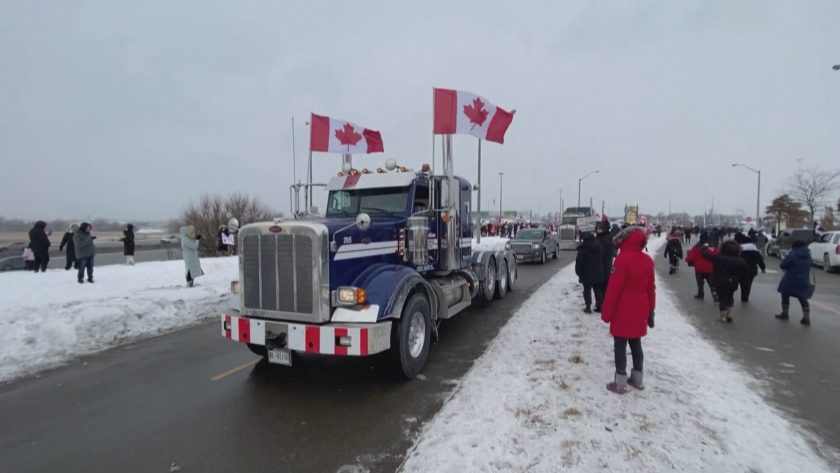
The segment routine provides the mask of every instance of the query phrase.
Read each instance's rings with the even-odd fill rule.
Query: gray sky
[[[632,202],[646,212],[667,211],[669,198],[674,211],[702,212],[705,185],[720,211],[734,212],[736,207],[755,212],[755,175],[730,163],[741,162],[763,170],[762,209],[798,165],[840,166],[840,72],[830,70],[840,59],[840,3],[834,0],[644,1],[346,1],[298,2],[162,1],[49,1],[11,0],[0,3],[0,155],[4,170],[0,194],[0,216],[32,218],[85,217],[148,219],[173,217],[187,200],[205,191],[248,191],[288,213],[288,187],[292,182],[291,117],[296,116],[298,175],[303,177],[309,135],[304,123],[312,111],[382,131],[386,154],[355,157],[357,166],[378,167],[390,156],[413,168],[431,159],[432,87],[456,88],[481,94],[502,107],[518,110],[504,145],[484,145],[484,209],[498,194],[498,171],[505,171],[505,208],[557,211],[561,186],[566,206],[576,203],[578,177],[596,168],[602,171],[584,181],[582,199],[605,200],[613,215]],[[455,172],[476,181],[476,139],[463,135],[455,138]],[[319,154],[315,156],[315,181],[325,181],[340,168],[340,155]]]

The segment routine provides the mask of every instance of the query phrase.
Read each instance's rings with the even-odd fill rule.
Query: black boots
[[[774,317],[780,320],[788,320],[789,318],[789,305],[783,305],[781,314],[774,315],[776,316]]]

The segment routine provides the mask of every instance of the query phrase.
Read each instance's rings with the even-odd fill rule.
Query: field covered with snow
[[[762,399],[756,380],[732,364],[691,325],[671,294],[659,285],[656,325],[644,339],[646,391],[632,390],[621,397],[604,389],[614,374],[612,338],[598,314],[583,314],[581,290],[572,265],[562,270],[525,302],[458,386],[435,418],[425,427],[413,450],[409,452],[402,471],[431,473],[502,472],[674,472],[834,472],[806,442],[807,435]],[[664,240],[653,240],[648,249],[654,254]]]
[[[205,276],[196,279],[196,287],[186,288],[184,263],[180,261],[144,263],[131,267],[118,265],[94,268],[94,284],[77,284],[75,271],[51,270],[45,273],[17,272],[0,274],[0,305],[3,309],[0,313],[0,381],[58,364],[79,355],[93,353],[127,341],[156,335],[218,317],[224,309],[229,298],[229,284],[238,274],[236,257],[201,260]]]

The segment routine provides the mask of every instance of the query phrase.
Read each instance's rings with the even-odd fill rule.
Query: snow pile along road
[[[152,336],[217,317],[223,311],[230,296],[230,280],[238,278],[237,258],[218,258],[201,260],[205,276],[196,279],[196,287],[186,288],[184,263],[179,261],[145,263],[134,266],[103,266],[94,270],[95,284],[77,284],[75,271],[51,270],[46,273],[21,272],[0,274],[0,305],[3,309],[0,313],[0,381],[66,361],[76,356],[95,352],[136,338]]]
[[[581,291],[572,265],[561,271],[525,302],[460,384],[448,402],[426,428],[402,468],[407,472],[545,472],[568,471],[591,472],[781,472],[800,471],[812,473],[833,471],[812,450],[799,429],[763,401],[750,377],[734,366],[697,332],[681,312],[674,296],[658,285],[657,325],[644,340],[646,389],[619,396],[604,389],[614,374],[612,338],[598,314],[583,314]],[[655,254],[664,240],[650,241],[649,250]],[[628,353],[628,371],[632,363]]]
[[[475,238],[472,239],[472,251],[485,251],[492,250],[490,251],[505,250],[505,245],[509,239],[507,238],[495,236],[488,237],[481,237],[481,244],[477,243]]]

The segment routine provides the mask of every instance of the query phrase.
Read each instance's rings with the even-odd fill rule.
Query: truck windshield
[[[532,229],[530,230],[521,230],[516,234],[515,239],[526,239],[530,240],[537,239],[542,239],[543,235],[543,230],[537,229]]]
[[[409,193],[409,187],[398,187],[396,188],[353,189],[330,191],[328,201],[327,216],[342,216],[355,215],[360,213],[379,214],[400,214],[405,212]]]
[[[578,218],[581,218],[578,216],[564,216],[562,219],[562,224],[565,225],[576,225],[577,223]]]

